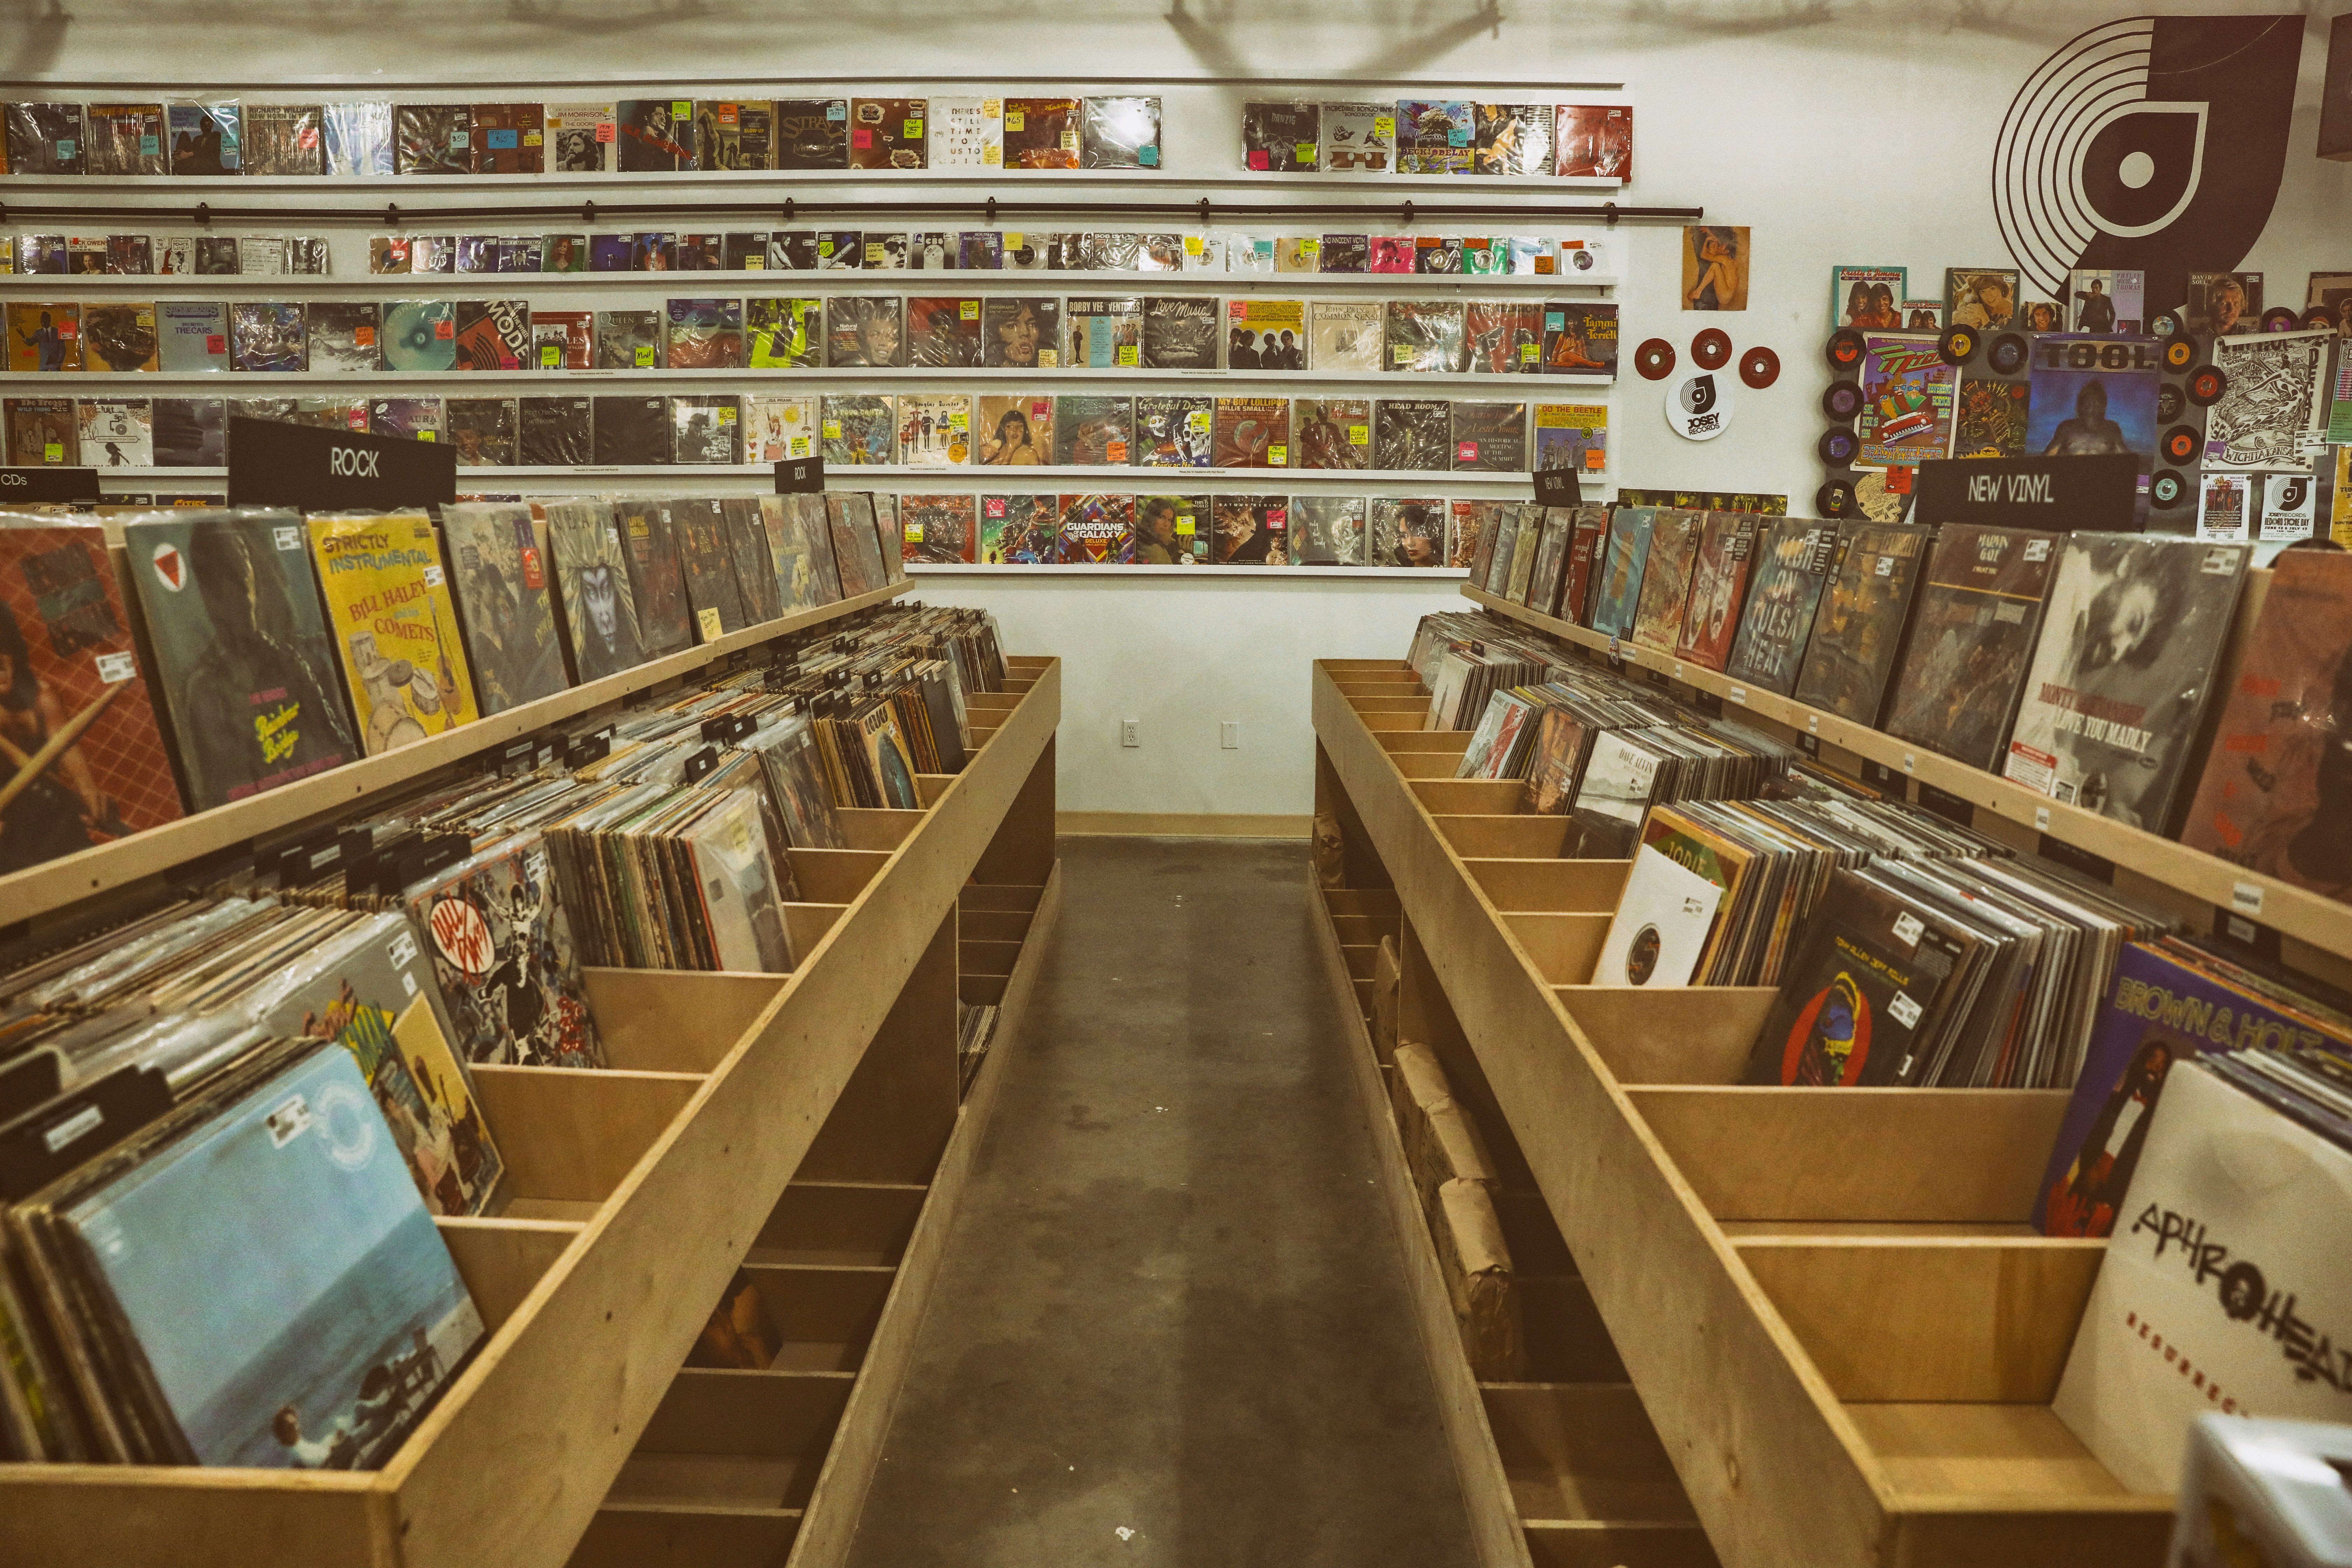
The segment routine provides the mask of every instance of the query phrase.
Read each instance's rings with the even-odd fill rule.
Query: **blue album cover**
[[[1592,628],[1612,637],[1631,637],[1641,596],[1642,583],[1658,509],[1648,507],[1620,507],[1612,519],[1601,578],[1592,616]]]
[[[2026,450],[2029,455],[2075,456],[2131,452],[2137,458],[2143,489],[2153,468],[2158,431],[2158,401],[2161,379],[2153,342],[2144,338],[2043,334],[2035,341],[2030,378]]]

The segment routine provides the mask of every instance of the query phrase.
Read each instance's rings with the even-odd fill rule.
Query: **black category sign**
[[[2141,458],[2129,451],[2093,456],[1940,459],[1923,462],[1916,476],[1913,521],[1924,524],[1957,523],[2056,531],[2134,531]]]
[[[1576,472],[1570,468],[1544,468],[1531,471],[1537,503],[1549,507],[1573,507],[1581,504],[1580,488]]]
[[[228,503],[233,506],[284,507],[308,510],[383,510],[455,501],[457,454],[454,446],[324,427],[236,416],[228,421]]]
[[[775,494],[820,493],[824,489],[824,463],[821,455],[805,458],[779,460],[774,465]]]
[[[0,467],[0,504],[19,503],[100,502],[102,499],[98,469],[87,467],[26,466],[22,467]]]

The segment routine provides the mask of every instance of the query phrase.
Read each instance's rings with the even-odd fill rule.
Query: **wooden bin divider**
[[[507,1156],[514,1197],[506,1220],[444,1222],[443,1230],[499,1322],[482,1349],[383,1469],[363,1473],[68,1465],[0,1465],[0,1508],[14,1554],[57,1568],[170,1560],[177,1568],[329,1563],[558,1568],[594,1524],[605,1537],[605,1496],[651,1426],[687,1351],[746,1249],[793,1255],[802,1240],[786,1189],[896,996],[1051,745],[1059,713],[1059,664],[1046,659],[1025,666],[1024,699],[958,775],[921,776],[922,820],[889,851],[793,851],[804,897],[839,900],[798,928],[814,938],[789,976],[595,974],[590,991],[620,1001],[614,1033],[625,1059],[707,1067],[580,1072],[485,1066],[475,1075],[485,1113]],[[54,863],[84,881],[33,889],[47,910],[283,826],[282,807],[314,808],[290,791],[129,840],[142,858]],[[319,814],[448,761],[429,743],[321,776]],[[790,1510],[758,1509],[746,1533],[703,1517],[676,1525],[695,1539],[782,1545],[791,1538]],[[702,1042],[657,1043],[652,1033],[665,1000],[693,996],[697,1011],[677,1015]],[[774,623],[704,650],[675,674],[786,628]],[[664,1525],[631,1537],[630,1551],[685,1538]],[[571,713],[626,694],[583,689]],[[531,715],[527,730],[562,715]]]

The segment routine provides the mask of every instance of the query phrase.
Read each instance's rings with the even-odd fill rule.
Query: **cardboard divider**
[[[929,1190],[927,1185],[903,1183],[795,1181],[790,1184],[760,1232],[746,1264],[895,1267],[901,1258]]]
[[[1615,913],[1631,861],[1612,859],[1559,859],[1464,858],[1467,868],[1497,912],[1543,912]]]
[[[1417,753],[1440,754],[1458,760],[1466,751],[1475,732],[1466,731],[1387,731],[1377,738],[1381,748],[1393,758]]]
[[[853,1385],[855,1374],[844,1373],[791,1373],[685,1368],[674,1379],[607,1496],[616,1502],[722,1503],[762,1509],[795,1508],[806,1502]]]
[[[1456,854],[1467,858],[1559,858],[1570,843],[1575,826],[1569,818],[1559,815],[1451,815],[1433,817],[1440,830]]]
[[[855,1372],[859,1368],[896,1276],[896,1269],[888,1266],[754,1264],[746,1268],[782,1342],[775,1364],[777,1370]]]
[[[2071,1095],[2067,1090],[1647,1086],[1628,1088],[1633,1103],[1711,1212],[1720,1221],[1796,1220],[2025,1223]]]
[[[835,816],[851,849],[886,852],[897,848],[921,823],[927,814],[921,811],[868,808],[836,808]]]
[[[585,994],[611,1067],[641,1071],[705,1073],[713,1070],[784,986],[786,976],[730,972],[668,971],[589,967],[583,970]],[[692,1028],[678,1027],[686,1018],[695,1021]]]
[[[1588,985],[1602,943],[1613,920],[1613,914],[1521,911],[1504,915],[1500,918],[1528,953],[1545,981],[1551,985]]]
[[[1743,1237],[1732,1241],[1741,1258],[1841,1401],[1878,1403],[1945,1402],[2045,1405],[2053,1399],[2106,1246],[2105,1240],[1937,1236],[1833,1238]]]
[[[1632,1085],[1671,1084],[1731,1085],[1745,1077],[1759,1029],[1778,992],[1772,986],[1654,988],[1582,985],[1553,987],[1555,994],[1622,1084]]]
[[[495,1333],[585,1227],[582,1223],[570,1221],[444,1216],[435,1222],[488,1331]]]
[[[885,851],[848,849],[841,850],[794,848],[788,850],[803,901],[847,905],[861,892],[891,857]]]
[[[1459,751],[1416,751],[1393,752],[1391,758],[1400,773],[1409,781],[1452,781],[1457,777],[1461,758]]]
[[[1486,1409],[1521,1520],[1690,1521],[1695,1517],[1675,1471],[1630,1384],[1483,1384]]]
[[[602,1203],[682,1111],[706,1081],[702,1074],[477,1065],[470,1069],[476,1094],[506,1166],[501,1190],[507,1199]]]

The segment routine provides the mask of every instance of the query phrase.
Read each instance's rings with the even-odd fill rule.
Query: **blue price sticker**
[[[1156,144],[1139,148],[1139,163],[1142,167],[1158,167],[1160,153]]]
[[[161,152],[161,136],[142,134],[140,139],[140,153],[142,156],[158,156]]]
[[[835,101],[828,104],[826,111],[827,120],[833,121],[845,121],[847,118],[846,103]]]
[[[56,143],[58,157],[62,160],[70,160],[77,156],[79,140],[71,138],[58,140]]]
[[[487,132],[487,146],[493,150],[510,150],[519,148],[519,131],[515,129],[505,129],[492,128]]]

